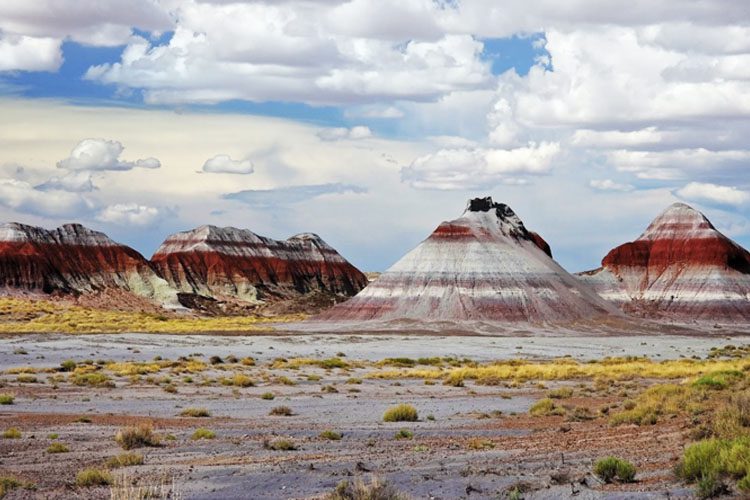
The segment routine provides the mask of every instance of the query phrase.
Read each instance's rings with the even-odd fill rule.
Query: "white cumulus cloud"
[[[135,203],[123,203],[110,205],[101,210],[95,217],[97,221],[121,225],[146,226],[152,224],[161,218],[161,211],[157,208]]]
[[[746,204],[750,199],[750,193],[731,186],[725,186],[709,183],[691,182],[676,191],[677,195],[684,199],[693,201],[714,203],[737,206]]]
[[[351,128],[338,127],[322,129],[317,135],[324,141],[353,140],[365,139],[372,136],[372,131],[366,126],[355,126]]]
[[[487,149],[483,148],[469,149],[443,149],[431,154],[419,157],[401,171],[402,180],[419,189],[443,189],[441,190],[487,188],[501,183],[516,184],[523,184],[525,175],[542,175],[548,173],[552,166],[552,162],[560,150],[559,144],[545,142],[512,149]]]
[[[600,180],[592,180],[588,183],[590,187],[596,190],[603,191],[615,191],[626,192],[631,191],[635,188],[631,184],[619,183],[614,181],[610,179],[602,179]]]
[[[81,141],[74,147],[69,157],[62,160],[57,163],[58,168],[74,171],[103,171],[107,170],[118,171],[129,170],[136,167],[152,169],[162,166],[157,158],[149,158],[132,161],[126,161],[119,158],[125,147],[117,141],[94,138],[89,138]]]
[[[229,155],[223,154],[219,154],[205,161],[201,171],[211,173],[249,174],[254,173],[254,168],[253,164],[249,159],[237,160],[233,160]]]

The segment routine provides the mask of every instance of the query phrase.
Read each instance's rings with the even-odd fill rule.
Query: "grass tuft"
[[[387,409],[383,416],[383,421],[388,422],[403,422],[401,421],[413,422],[418,420],[418,412],[414,406],[406,404],[401,404]]]
[[[111,484],[113,480],[112,476],[108,471],[100,469],[88,468],[78,472],[76,476],[76,485],[80,487],[103,486]]]
[[[115,441],[125,450],[129,450],[144,447],[156,447],[160,445],[160,440],[153,432],[153,427],[149,424],[141,424],[134,427],[127,427],[120,430],[115,437]]]
[[[192,440],[210,439],[214,439],[216,437],[216,433],[209,429],[203,428],[199,428],[194,431],[191,437]]]
[[[63,443],[59,442],[52,442],[47,449],[47,452],[51,454],[58,453],[65,453],[69,452],[69,448]]]
[[[201,407],[191,407],[185,409],[181,411],[179,415],[188,417],[201,418],[210,417],[211,415],[208,409]]]
[[[633,482],[636,473],[636,469],[634,465],[627,461],[613,456],[610,456],[599,460],[594,465],[594,474],[606,483],[612,482],[615,478],[621,482]]]

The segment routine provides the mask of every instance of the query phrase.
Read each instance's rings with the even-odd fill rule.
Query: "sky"
[[[626,9],[616,0],[3,0],[0,4],[0,219],[50,227],[73,221],[98,229],[149,257],[168,234],[206,224],[241,227],[279,240],[301,232],[316,232],[363,271],[383,271],[421,241],[442,221],[459,217],[469,198],[488,195],[509,205],[550,243],[555,258],[571,272],[595,268],[610,248],[636,238],[654,217],[673,202],[685,202],[705,213],[717,228],[747,248],[750,242],[750,4],[733,0],[632,0]]]

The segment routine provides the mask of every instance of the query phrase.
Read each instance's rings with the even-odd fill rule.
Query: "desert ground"
[[[517,498],[692,498],[709,486],[717,494],[740,497],[742,477],[735,471],[716,470],[713,485],[698,485],[688,472],[676,473],[691,442],[714,437],[733,443],[738,432],[745,432],[748,400],[736,400],[750,385],[750,336],[616,336],[514,337],[414,335],[262,334],[223,336],[154,334],[101,334],[81,335],[28,333],[0,336],[0,398],[6,396],[0,409],[0,474],[6,498],[266,498],[291,499],[331,498],[347,484],[387,482],[391,489],[386,498]],[[632,480],[605,480],[595,473],[595,462],[610,455],[631,462],[637,472]],[[398,405],[411,405],[417,414],[404,413],[402,421],[384,421],[385,412]]]

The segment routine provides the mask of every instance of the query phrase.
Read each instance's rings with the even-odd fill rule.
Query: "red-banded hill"
[[[618,316],[618,311],[568,273],[552,259],[549,245],[537,234],[527,230],[523,223],[507,205],[494,202],[489,197],[470,200],[461,218],[440,224],[430,236],[355,297],[323,313],[316,319],[340,321],[384,320],[455,321],[465,320],[544,323],[573,321],[611,314]]]
[[[579,274],[580,279],[591,286],[604,298],[622,307],[625,311],[644,316],[668,318],[682,321],[705,320],[717,321],[750,320],[750,253],[718,231],[702,213],[683,203],[675,203],[654,219],[643,234],[636,240],[614,248],[603,258],[601,268]]]
[[[79,295],[110,290],[123,291],[165,303],[176,303],[176,294],[166,282],[156,274],[150,263],[134,249],[115,242],[102,233],[87,228],[79,224],[67,224],[52,230],[16,223],[0,224],[0,287],[9,292],[22,291]]]
[[[182,292],[223,299],[237,299],[252,302],[270,299],[293,299],[309,292],[323,292],[327,294],[342,296],[352,296],[366,286],[368,278],[316,235],[309,233],[300,234],[283,241],[275,240],[258,235],[246,229],[226,228],[204,225],[192,230],[174,234],[168,237],[152,257],[152,262],[159,274],[178,290]]]

